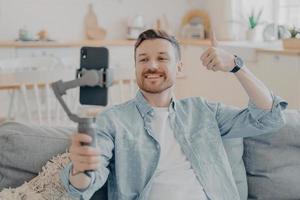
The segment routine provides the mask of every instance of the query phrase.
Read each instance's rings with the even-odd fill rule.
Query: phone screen
[[[109,52],[107,48],[105,47],[82,47],[80,53],[80,69],[92,69],[99,70],[102,68],[107,69],[109,65]],[[80,87],[80,93],[79,97],[80,99],[80,103],[83,105],[98,105],[105,106],[107,105],[108,97],[108,90],[106,87],[94,86],[96,87],[83,86],[85,87]],[[104,75],[104,81],[106,81],[106,75]]]

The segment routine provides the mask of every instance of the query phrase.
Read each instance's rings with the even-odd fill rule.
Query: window
[[[299,28],[300,28],[300,1],[298,0],[279,0],[279,4],[278,23],[290,26],[295,26]]]
[[[263,32],[268,24],[274,24],[283,25],[289,28],[294,26],[300,30],[300,0],[250,0],[231,0],[232,4],[232,16],[235,21],[240,21],[241,19],[245,21],[245,17],[249,16],[253,9],[256,14],[260,9],[263,9],[263,12],[261,16],[261,22],[265,23],[257,28],[260,30],[257,32],[263,33]],[[245,39],[245,32],[246,30],[244,25],[244,27],[237,25],[233,25],[232,28],[236,39]]]
[[[238,9],[243,13],[248,14],[251,9],[255,9],[257,10],[261,8],[263,8],[263,14],[262,16],[263,20],[268,22],[269,23],[273,23],[290,26],[295,26],[299,28],[300,28],[300,0],[263,0],[265,1],[257,0],[232,0],[235,5],[236,5],[236,9]]]

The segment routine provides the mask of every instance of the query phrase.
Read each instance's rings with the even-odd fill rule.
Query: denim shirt
[[[223,145],[221,137],[225,138],[248,137],[270,132],[280,128],[284,125],[284,120],[281,111],[286,108],[287,103],[278,97],[272,95],[273,99],[272,110],[265,110],[257,108],[254,104],[250,102],[247,108],[242,110],[219,103],[215,103],[209,102],[199,97],[190,98],[179,100],[172,99],[169,108],[169,120],[175,137],[191,164],[198,180],[203,187],[204,191],[208,198],[214,200],[236,200],[240,199],[238,191],[234,180],[229,162]],[[151,127],[151,121],[154,115],[153,109],[145,99],[139,90],[135,98],[125,103],[114,106],[101,113],[97,118],[97,143],[100,148],[101,154],[101,166],[96,171],[92,173],[92,180],[88,188],[84,190],[78,190],[71,185],[68,179],[69,174],[72,164],[70,163],[61,171],[61,179],[69,194],[75,197],[81,197],[81,199],[90,199],[92,195],[108,181],[108,200],[146,200],[151,188],[154,173],[157,167],[160,154],[160,145],[154,137]]]

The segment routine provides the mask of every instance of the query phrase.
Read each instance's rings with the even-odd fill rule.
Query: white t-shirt
[[[153,136],[157,139],[161,147],[161,152],[159,161],[157,169],[154,175],[154,177],[149,200],[164,200],[168,199],[177,200],[207,200],[206,196],[201,185],[197,179],[193,169],[189,161],[188,161],[174,135],[169,123],[169,115],[168,108],[154,108],[154,117],[151,125],[152,127]]]

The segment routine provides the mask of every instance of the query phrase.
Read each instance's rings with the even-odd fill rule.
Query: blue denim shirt
[[[172,130],[183,151],[189,160],[199,181],[203,187],[208,199],[219,200],[236,200],[240,199],[238,191],[234,180],[229,162],[223,145],[221,137],[225,138],[248,137],[270,132],[284,126],[284,121],[281,111],[286,108],[287,104],[278,97],[273,96],[273,105],[270,111],[257,108],[254,104],[250,103],[246,109],[241,110],[218,103],[211,103],[199,97],[177,100],[173,99],[169,107],[169,118]],[[78,190],[71,185],[68,179],[69,174],[72,164],[67,165],[61,172],[61,178],[64,185],[67,190],[72,196],[84,199],[88,199],[100,188],[108,181],[108,200],[146,200],[151,187],[153,176],[157,166],[160,155],[160,145],[153,136],[151,125],[151,121],[154,115],[153,109],[145,99],[140,91],[139,91],[134,99],[122,104],[114,106],[101,113],[97,118],[97,143],[100,148],[102,165],[96,171],[92,173],[92,181],[88,188],[84,190]]]

